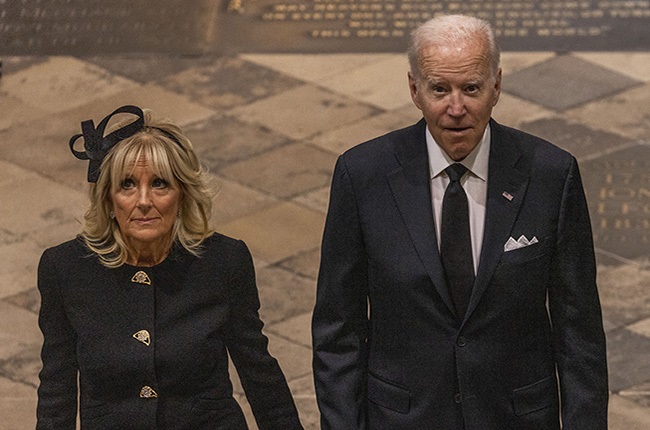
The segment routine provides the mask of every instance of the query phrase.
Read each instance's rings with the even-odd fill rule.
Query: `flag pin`
[[[511,194],[506,191],[504,191],[502,195],[504,197],[509,201],[512,201],[513,197]]]

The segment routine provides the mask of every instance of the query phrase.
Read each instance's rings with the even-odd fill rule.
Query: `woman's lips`
[[[134,218],[133,221],[139,224],[150,224],[156,221],[159,218]]]

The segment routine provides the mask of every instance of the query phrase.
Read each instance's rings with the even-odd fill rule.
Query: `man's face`
[[[472,38],[450,46],[436,46],[432,45],[423,48],[420,54],[419,77],[409,73],[409,85],[413,102],[421,110],[434,139],[453,160],[459,161],[465,158],[479,143],[490,118],[492,109],[499,100],[501,79],[501,70],[493,77],[490,72],[490,63],[486,44],[478,38]]]

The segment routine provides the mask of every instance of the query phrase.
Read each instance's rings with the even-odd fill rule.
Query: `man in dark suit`
[[[323,244],[316,305],[313,318],[314,376],[323,430],[372,429],[411,430],[601,430],[606,429],[608,396],[605,342],[595,278],[595,261],[589,216],[576,160],[568,153],[539,138],[498,124],[490,116],[500,94],[499,50],[489,23],[465,16],[444,16],[427,22],[414,32],[408,54],[411,66],[408,76],[412,99],[425,117],[419,123],[356,146],[340,157],[335,168]]]

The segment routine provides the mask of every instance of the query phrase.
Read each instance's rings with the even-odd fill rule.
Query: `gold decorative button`
[[[151,285],[151,280],[145,271],[139,271],[135,273],[131,279],[131,282],[136,283],[142,284]]]
[[[141,330],[133,334],[133,338],[134,338],[147,346],[149,346],[151,342],[151,340],[150,333],[146,330]]]
[[[152,388],[148,386],[143,386],[140,392],[140,398],[156,398],[159,396],[158,395]]]

